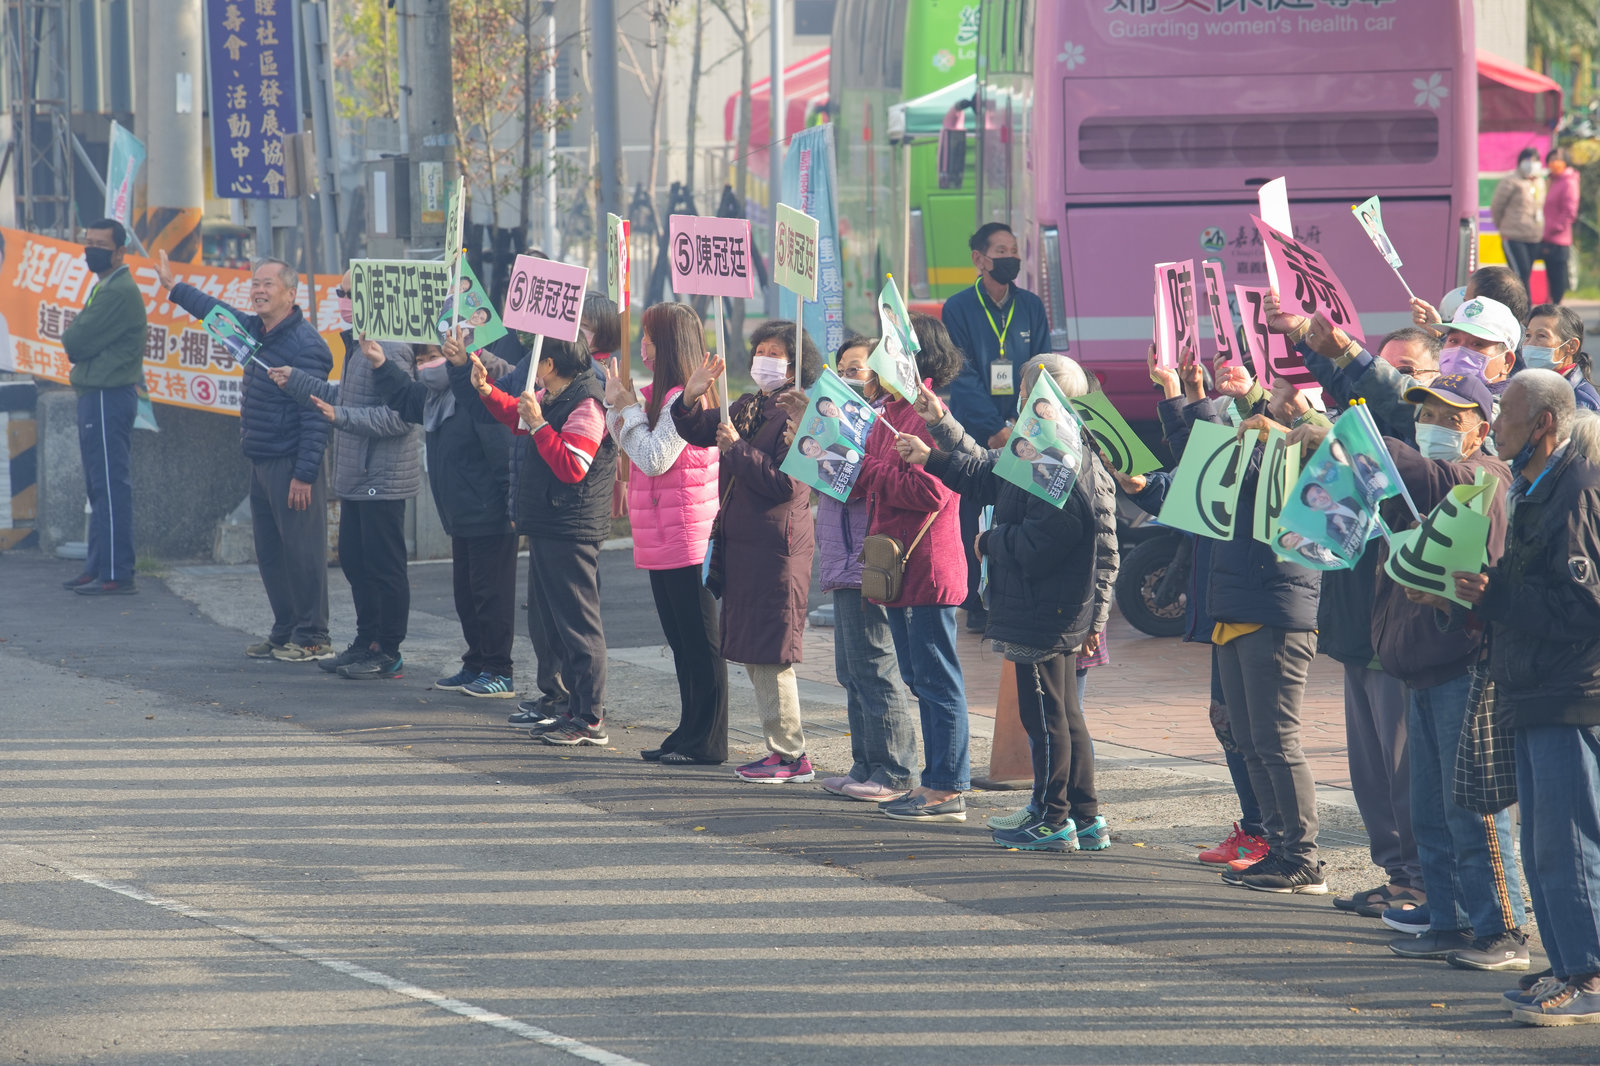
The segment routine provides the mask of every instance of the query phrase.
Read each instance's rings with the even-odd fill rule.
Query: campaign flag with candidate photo
[[[1378,525],[1377,500],[1393,493],[1374,476],[1370,465],[1358,470],[1349,445],[1334,428],[1307,462],[1285,501],[1273,534],[1274,544],[1285,530],[1326,549],[1346,568],[1352,568]]]
[[[1064,507],[1085,457],[1082,441],[1082,425],[1073,408],[1049,374],[1040,372],[1022,407],[1010,437],[1000,449],[994,468],[995,475],[1058,507]]]
[[[920,380],[914,356],[920,350],[920,343],[910,325],[909,314],[892,276],[888,275],[878,301],[882,340],[869,357],[868,365],[896,394],[909,402],[915,401]]]
[[[508,331],[493,306],[470,264],[463,256],[459,262],[459,275],[454,278],[454,290],[445,294],[436,326],[441,343],[453,328],[461,330],[464,347],[469,352],[484,348],[505,336]]]
[[[810,401],[796,429],[794,440],[780,467],[781,472],[841,502],[846,501],[860,472],[867,435],[879,416],[869,403],[830,368],[825,368],[809,392]]]
[[[271,368],[255,356],[262,343],[242,325],[233,310],[225,305],[218,305],[205,315],[202,322],[207,332],[221,344],[238,364],[254,361],[265,370]]]

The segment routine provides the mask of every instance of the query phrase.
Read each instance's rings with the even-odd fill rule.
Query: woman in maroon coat
[[[800,662],[814,547],[809,487],[779,471],[787,450],[783,438],[788,416],[776,397],[795,386],[810,387],[822,370],[822,359],[809,337],[804,337],[800,358],[795,359],[795,323],[778,320],[765,323],[753,333],[751,375],[760,390],[733,401],[725,424],[718,408],[700,409],[698,401],[725,369],[722,357],[710,357],[692,375],[671,411],[678,432],[689,445],[719,447],[721,508],[714,534],[713,560],[721,555],[721,646],[725,660],[744,664],[754,687],[770,755],[735,770],[743,780],[770,783],[811,781],[815,774],[806,753],[794,664]]]
[[[967,564],[961,536],[958,496],[923,468],[902,460],[894,445],[902,434],[918,437],[931,447],[933,442],[926,422],[904,398],[891,398],[866,441],[864,462],[853,492],[868,499],[869,533],[891,536],[907,547],[900,597],[884,604],[903,680],[918,702],[925,763],[918,786],[903,797],[881,803],[879,809],[892,818],[930,822],[961,822],[967,819],[963,793],[970,788],[968,714],[962,668],[957,656],[955,610],[967,597]],[[944,389],[961,369],[963,357],[938,319],[915,313],[911,317],[921,350],[915,353],[917,376],[935,390]]]

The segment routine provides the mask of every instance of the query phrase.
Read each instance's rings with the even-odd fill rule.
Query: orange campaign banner
[[[3,228],[4,254],[0,266],[0,370],[11,370],[67,384],[71,367],[61,344],[62,333],[85,304],[93,279],[84,262],[82,245]],[[125,262],[145,297],[149,328],[145,358],[145,382],[153,402],[237,416],[239,412],[242,366],[229,351],[206,331],[201,321],[165,298],[152,260],[128,254]],[[173,262],[175,277],[221,300],[241,313],[250,313],[250,271]],[[335,370],[341,363],[340,318],[335,294],[340,278],[321,274],[315,277],[319,329],[334,355]],[[298,303],[309,316],[309,296],[303,276]]]

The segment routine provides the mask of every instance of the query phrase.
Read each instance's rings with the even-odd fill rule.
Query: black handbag
[[[1517,803],[1516,763],[1514,733],[1496,719],[1496,687],[1489,677],[1488,637],[1486,633],[1483,653],[1470,670],[1471,678],[1464,721],[1457,748],[1452,785],[1452,799],[1458,806],[1478,814],[1493,814]]]

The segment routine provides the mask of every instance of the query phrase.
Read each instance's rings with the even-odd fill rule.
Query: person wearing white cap
[[[1463,303],[1456,311],[1449,323],[1424,327],[1444,335],[1444,347],[1440,354],[1440,375],[1471,374],[1482,378],[1496,398],[1505,390],[1516,351],[1522,339],[1522,327],[1510,308],[1498,301],[1484,297],[1475,297]]]

